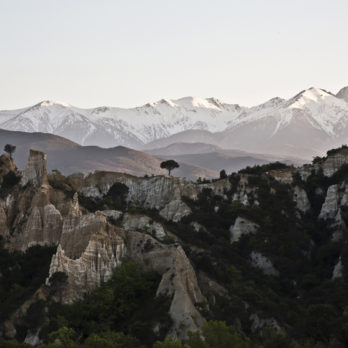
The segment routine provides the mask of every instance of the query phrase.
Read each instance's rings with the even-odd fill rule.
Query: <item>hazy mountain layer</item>
[[[155,156],[121,146],[107,149],[94,146],[81,146],[64,138],[49,134],[37,133],[14,132],[10,131],[0,130],[0,149],[3,149],[5,144],[10,143],[17,147],[14,157],[15,161],[19,168],[23,169],[27,160],[30,148],[44,151],[49,155],[48,170],[58,169],[65,174],[70,174],[76,172],[81,172],[86,173],[98,170],[114,171],[123,172],[139,176],[157,174],[164,174],[166,171],[160,168],[161,159]],[[218,172],[210,169],[180,162],[180,168],[175,170],[175,175],[195,179],[199,177],[218,177]]]

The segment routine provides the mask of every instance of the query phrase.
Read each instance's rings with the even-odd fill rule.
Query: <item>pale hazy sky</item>
[[[66,102],[77,106],[88,107],[104,105],[130,107],[165,98],[177,98],[185,96],[216,97],[224,101],[250,106],[263,102],[274,96],[290,97],[303,89],[313,86],[336,92],[348,83],[348,0],[338,0],[139,0],[0,0],[0,109],[27,106],[46,99]]]

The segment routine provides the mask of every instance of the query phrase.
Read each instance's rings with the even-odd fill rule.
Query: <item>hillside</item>
[[[98,172],[85,176],[78,174],[63,176],[57,172],[47,175],[45,154],[32,150],[25,172],[18,172],[7,155],[0,156],[0,233],[2,240],[0,251],[0,303],[2,309],[0,319],[1,336],[29,343],[77,347],[90,347],[117,341],[121,347],[171,347],[170,342],[153,344],[169,334],[186,342],[190,348],[205,347],[197,330],[202,329],[208,348],[228,347],[233,342],[233,347],[280,347],[289,348],[346,347],[348,343],[347,331],[348,251],[347,227],[348,187],[348,149],[344,147],[328,151],[326,156],[298,168],[276,163],[246,168],[224,179],[201,183],[194,183],[181,178],[158,176],[143,178],[121,173]],[[226,344],[218,346],[221,339]],[[11,348],[20,344],[13,342]],[[9,344],[0,339],[0,344]]]
[[[174,159],[179,162],[189,163],[201,167],[210,169],[218,172],[222,169],[224,169],[229,173],[236,172],[243,168],[249,166],[265,164],[271,162],[279,161],[284,163],[296,165],[301,165],[305,163],[305,161],[295,157],[287,156],[279,156],[267,154],[249,153],[245,151],[228,149],[224,149],[214,145],[203,143],[175,143],[166,147],[143,151],[164,159]]]

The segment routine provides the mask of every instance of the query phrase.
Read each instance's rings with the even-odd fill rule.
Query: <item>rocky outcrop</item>
[[[159,176],[148,178],[140,178],[125,174],[105,172],[98,172],[89,175],[81,181],[76,189],[84,195],[91,197],[101,197],[107,193],[112,185],[117,182],[120,182],[126,185],[129,189],[127,200],[133,204],[139,206],[152,209],[160,209],[173,200],[179,199],[184,195],[193,198],[197,197],[198,191],[196,187],[193,183],[180,178],[167,177],[163,176]],[[76,181],[75,179],[74,185],[76,185]]]
[[[83,294],[95,288],[110,278],[115,267],[121,264],[122,259],[126,253],[126,248],[124,242],[124,231],[108,223],[104,214],[99,212],[78,217],[64,230],[61,242],[58,247],[56,254],[53,256],[49,272],[49,279],[55,272],[64,272],[68,278],[68,284],[64,287],[64,291],[61,299],[63,303],[70,303],[77,299],[82,298]],[[71,228],[73,224],[75,228]]]
[[[57,245],[61,235],[63,219],[62,212],[57,207],[58,205],[55,199],[59,199],[59,193],[53,200],[51,196],[55,196],[55,192],[47,185],[42,185],[36,192],[29,188],[16,200],[7,208],[8,221],[12,221],[12,228],[13,234],[9,236],[8,243],[12,248],[24,250],[33,245]],[[67,204],[65,203],[60,206],[61,210],[63,205]]]
[[[333,270],[332,277],[333,280],[339,278],[341,278],[343,275],[343,266],[341,258],[339,258],[339,259]]]
[[[302,166],[296,169],[298,170],[296,171],[300,176],[303,181],[306,181],[313,171],[316,171],[315,167],[311,164],[306,164]],[[319,168],[317,165],[316,167]]]
[[[293,180],[293,175],[295,171],[295,168],[291,167],[289,168],[288,168],[277,170],[272,170],[268,172],[268,174],[281,183],[286,184],[292,184]]]
[[[164,218],[169,221],[177,222],[181,221],[182,218],[191,214],[191,210],[183,201],[179,200],[174,200],[170,202],[158,213]]]
[[[245,218],[239,217],[238,216],[234,224],[235,225],[231,225],[230,230],[230,237],[231,243],[237,242],[243,235],[246,235],[256,233],[258,229],[260,226],[257,224]]]
[[[141,231],[149,233],[154,236],[158,239],[162,239],[167,235],[163,227],[159,222],[153,221],[153,219],[145,215],[133,214],[125,214],[122,220],[122,225],[126,231]]]
[[[293,193],[293,200],[295,201],[297,209],[301,212],[303,213],[307,213],[310,209],[311,207],[306,191],[298,186],[295,186]]]
[[[321,167],[325,176],[330,177],[342,167],[343,165],[348,164],[348,149],[340,149],[340,150],[333,154],[329,156],[321,163]]]
[[[343,148],[336,150],[332,151],[328,156],[312,164],[306,164],[296,169],[296,172],[300,174],[302,180],[306,181],[307,179],[313,172],[317,174],[322,171],[323,175],[327,177],[332,177],[343,165],[348,164],[348,148]]]
[[[39,335],[41,330],[39,329],[38,329],[34,331],[29,331],[26,336],[24,340],[24,343],[32,346],[38,346],[40,342],[40,340]]]
[[[65,196],[62,192],[56,192],[49,186],[47,177],[46,166],[46,155],[42,152],[31,150],[27,166],[22,176],[21,183],[24,187],[14,190],[7,196],[5,201],[0,202],[0,220],[2,223],[0,229],[0,233],[5,239],[5,245],[17,249],[24,250],[31,246],[36,244],[43,245],[57,245],[62,231],[63,216],[66,210],[67,200]]]
[[[123,212],[116,210],[104,210],[102,211],[107,217],[107,218],[111,219],[115,222],[121,218],[123,214]]]
[[[104,172],[96,172],[85,177],[81,174],[76,174],[68,177],[68,180],[73,189],[88,197],[100,198],[107,193],[112,185],[117,182],[125,184],[129,189],[127,200],[134,205],[157,210],[163,209],[167,204],[174,200],[180,200],[184,196],[188,197],[192,199],[197,199],[199,193],[205,189],[211,189],[214,194],[222,196],[231,189],[231,182],[227,179],[218,180],[213,183],[201,184],[198,185],[192,182],[182,178],[169,177],[163,176],[158,176],[147,178],[141,178],[122,173]]]
[[[278,270],[275,269],[271,261],[266,257],[260,253],[258,252],[253,251],[250,256],[252,266],[253,266],[260,269],[266,275],[278,276],[279,274]]]
[[[325,201],[322,206],[319,216],[319,218],[324,219],[335,218],[337,214],[338,209],[339,189],[338,185],[332,185],[328,188],[326,196]]]
[[[249,175],[245,174],[241,174],[240,179],[237,186],[234,191],[235,191],[232,198],[233,201],[237,201],[241,203],[246,206],[250,205],[250,202],[254,201],[254,204],[257,200],[256,188],[249,184]]]
[[[27,185],[25,184],[30,183],[35,187],[39,187],[42,185],[48,185],[47,173],[46,164],[47,159],[47,155],[43,152],[30,149],[30,152],[26,168],[23,172],[22,181],[22,185]]]
[[[185,338],[188,332],[197,330],[203,323],[204,319],[195,306],[196,303],[201,303],[205,300],[198,285],[196,274],[182,247],[176,244],[166,245],[159,242],[150,236],[137,232],[128,232],[127,237],[127,248],[128,254],[131,258],[139,261],[161,274],[162,279],[156,294],[164,294],[170,296],[172,299],[169,312],[174,323],[171,333],[174,337]]]
[[[206,232],[206,228],[202,225],[197,222],[198,221],[194,221],[190,223],[190,224],[193,228],[195,232],[197,232],[201,231],[201,230]]]
[[[342,217],[342,207],[347,206],[348,204],[348,185],[343,183],[339,185],[335,184],[330,186],[327,191],[325,200],[320,211],[319,218],[325,220],[332,219],[331,227],[345,228],[345,224]]]

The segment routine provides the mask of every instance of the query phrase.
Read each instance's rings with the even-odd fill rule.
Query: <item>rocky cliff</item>
[[[21,181],[6,198],[0,201],[0,217],[1,223],[0,232],[8,248],[22,250],[34,245],[48,245],[57,246],[57,250],[52,259],[46,285],[50,286],[50,280],[56,272],[64,272],[67,276],[67,282],[59,298],[63,303],[71,303],[110,278],[115,268],[120,265],[125,257],[136,260],[160,273],[163,277],[157,293],[173,297],[170,312],[173,322],[172,333],[181,337],[185,336],[188,330],[197,330],[204,320],[194,304],[204,300],[198,285],[195,272],[183,250],[179,245],[168,245],[161,242],[166,233],[162,225],[145,215],[133,214],[125,214],[120,228],[109,222],[109,217],[120,217],[124,213],[111,210],[90,212],[80,208],[78,194],[68,195],[62,190],[58,190],[49,185],[46,169],[46,154],[31,149],[26,169],[21,174]],[[73,189],[88,197],[102,197],[115,182],[121,182],[129,187],[128,201],[136,205],[166,210],[162,214],[165,219],[177,221],[190,212],[189,208],[179,199],[186,194],[196,198],[198,191],[194,185],[181,179],[162,177],[143,179],[116,173],[96,173],[85,178],[79,175],[70,177],[67,181]],[[4,167],[14,170],[15,168],[9,158],[3,157]]]

